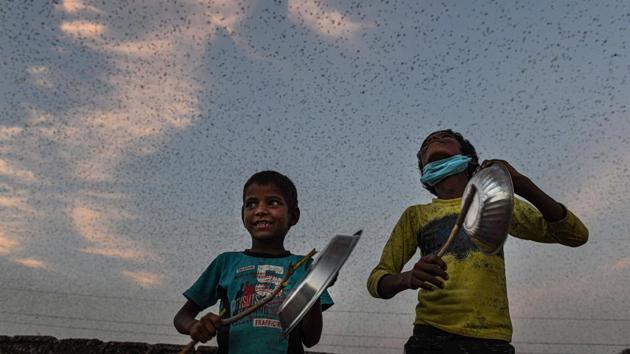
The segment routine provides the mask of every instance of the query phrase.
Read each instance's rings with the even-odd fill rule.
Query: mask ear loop
[[[464,155],[471,158],[471,162],[469,162],[469,166],[467,171],[469,174],[469,178],[471,178],[477,173],[481,170],[481,166],[476,160],[475,162],[475,157],[467,155]]]

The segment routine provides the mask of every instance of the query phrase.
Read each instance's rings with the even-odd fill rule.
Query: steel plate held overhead
[[[476,188],[476,192],[462,226],[465,232],[482,252],[489,254],[493,254],[500,250],[507,238],[513,210],[514,198],[513,186],[510,174],[502,164],[496,163],[481,170],[471,178],[464,192],[464,196],[471,192],[471,184]]]
[[[315,303],[320,296],[333,280],[350,255],[360,237],[360,231],[356,234],[351,236],[343,235],[338,235],[334,236],[303,278],[296,286],[282,303],[279,310],[279,318],[283,331],[283,335],[288,335]]]

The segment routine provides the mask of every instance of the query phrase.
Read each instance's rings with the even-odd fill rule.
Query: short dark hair
[[[278,172],[269,170],[265,171],[257,172],[248,179],[243,188],[243,198],[244,200],[247,188],[254,183],[262,185],[267,185],[272,184],[278,187],[290,210],[298,209],[298,201],[297,190],[294,183],[286,176]]]
[[[426,137],[422,143],[420,148],[417,154],[418,163],[418,167],[422,176],[423,170],[423,166],[421,158],[421,152],[430,137],[436,134],[447,134],[453,137],[457,140],[461,147],[462,155],[468,156],[472,159],[469,164],[467,171],[468,176],[470,179],[475,172],[476,172],[479,167],[479,163],[477,154],[475,149],[473,145],[459,133],[454,131],[450,129],[445,129],[432,132]],[[435,195],[435,188],[425,183],[423,183],[424,188],[430,192]]]

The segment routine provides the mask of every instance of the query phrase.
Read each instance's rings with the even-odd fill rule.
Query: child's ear
[[[299,208],[294,208],[289,212],[290,214],[290,218],[289,222],[290,226],[293,226],[297,224],[299,220],[300,215],[300,211]]]

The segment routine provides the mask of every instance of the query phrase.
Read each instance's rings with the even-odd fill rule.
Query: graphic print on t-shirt
[[[421,255],[436,254],[441,247],[445,244],[457,220],[458,214],[452,214],[439,218],[435,219],[427,223],[417,234],[417,243],[421,251]],[[447,250],[447,253],[453,256],[460,261],[466,258],[472,254],[480,251],[472,241],[468,235],[466,235],[462,227],[452,243]],[[499,257],[503,258],[503,249],[496,253]]]
[[[238,290],[233,298],[231,306],[236,315],[249,307],[261,301],[272,292],[275,287],[279,285],[283,278],[285,271],[283,267],[275,265],[263,264],[248,266],[237,268],[234,280],[238,286]],[[277,315],[279,307],[284,299],[284,289],[276,297],[254,313],[239,321],[234,325],[243,324],[250,322],[253,327],[260,327],[281,328]]]

